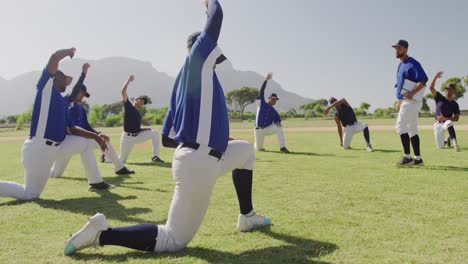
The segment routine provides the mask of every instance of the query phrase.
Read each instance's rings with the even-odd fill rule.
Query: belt
[[[347,127],[355,125],[357,122],[354,122],[354,123],[347,125],[343,126],[346,127]]]
[[[200,146],[200,144],[196,143],[183,143],[181,148],[190,148],[196,150],[198,150]],[[222,157],[223,155],[224,154],[216,150],[212,149],[211,149],[209,153],[207,154],[213,157],[218,158],[219,161]]]
[[[46,145],[51,146],[57,147],[61,145],[61,142],[56,142],[48,140],[45,140],[43,141]],[[30,141],[31,140],[35,137],[29,137]]]
[[[135,137],[138,136],[139,133],[126,133],[127,136]]]

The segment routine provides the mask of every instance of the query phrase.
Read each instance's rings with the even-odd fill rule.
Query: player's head
[[[78,102],[82,102],[82,101],[84,97],[89,98],[90,96],[90,95],[87,91],[87,87],[84,85],[83,84],[76,98],[77,103]]]
[[[337,101],[337,99],[333,97],[330,97],[328,101],[329,105],[331,105]]]
[[[141,109],[140,108],[148,103],[148,99],[145,97],[142,96],[134,98],[133,103],[133,104],[137,109]]]
[[[445,89],[446,97],[447,99],[452,100],[454,99],[456,92],[456,85],[454,84],[448,84]]]
[[[272,106],[274,106],[277,102],[278,100],[279,102],[279,99],[276,93],[272,93],[268,98],[268,104]]]
[[[54,85],[58,90],[61,93],[65,91],[68,85],[70,85],[73,79],[72,77],[65,75],[62,71],[58,70],[55,75],[53,81]]]
[[[406,40],[399,40],[397,43],[392,46],[395,50],[395,53],[396,57],[400,59],[406,57],[408,52],[409,44]]]
[[[194,45],[198,38],[202,33],[203,32],[195,32],[190,35],[189,36],[187,40],[187,47],[188,53],[190,53],[192,49],[193,45]],[[214,66],[223,62],[227,59],[224,55],[225,54],[221,54],[217,59]]]

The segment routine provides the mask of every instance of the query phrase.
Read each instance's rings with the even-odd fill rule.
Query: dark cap
[[[447,85],[446,88],[447,89],[452,89],[456,90],[456,85],[452,83],[451,83]]]
[[[329,98],[328,102],[330,105],[337,101],[337,99],[333,97],[332,97],[330,98]]]
[[[405,40],[399,40],[399,41],[391,47],[395,48],[400,46],[406,48],[410,47],[409,46],[409,43]]]
[[[82,85],[81,90],[81,91],[85,92],[85,95],[84,96],[88,98],[90,97],[90,95],[87,91],[87,87],[84,85]]]
[[[276,93],[273,93],[269,96],[272,98],[275,98],[278,102],[279,100],[279,99]]]
[[[187,40],[187,48],[190,49],[192,48],[198,38],[202,33],[203,32],[195,32],[190,35]],[[217,58],[215,64],[220,64],[226,60],[228,59],[222,54]]]

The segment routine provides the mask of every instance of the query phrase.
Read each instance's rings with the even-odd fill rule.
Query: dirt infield
[[[338,128],[329,126],[330,127],[305,127],[299,128],[301,127],[284,128],[285,132],[334,132]],[[15,136],[13,137],[0,137],[0,143],[5,142],[23,142],[26,138],[26,136]],[[371,131],[395,131],[394,126],[369,126]],[[249,129],[231,129],[231,132],[236,133],[251,133],[253,130],[253,128]],[[460,125],[456,126],[456,131],[468,131],[468,125]],[[430,125],[422,125],[418,127],[421,130],[432,130],[434,126]],[[120,136],[122,133],[109,133],[108,136]]]

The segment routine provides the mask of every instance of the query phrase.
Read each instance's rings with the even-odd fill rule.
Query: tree
[[[328,105],[328,101],[325,99],[317,99],[319,100],[314,100],[306,104],[300,106],[300,109],[304,111],[307,117],[318,117],[323,116],[323,113],[325,109]]]
[[[91,126],[96,126],[97,123],[102,120],[103,116],[103,107],[98,105],[95,105],[91,107],[91,111],[89,115],[88,120]]]
[[[424,97],[423,100],[423,104],[422,109],[421,109],[423,113],[428,113],[430,112],[430,108],[428,104],[428,101],[426,97]]]
[[[243,114],[246,107],[251,104],[255,102],[255,101],[258,96],[259,92],[256,88],[246,87],[242,87],[242,88],[234,90],[231,91],[227,93],[226,98],[226,102],[229,106],[230,110],[234,112],[239,112],[240,114],[241,119],[243,118]]]
[[[291,107],[288,111],[287,113],[286,111],[286,115],[288,118],[292,118],[296,117],[297,113],[296,109],[292,108]]]
[[[450,78],[443,83],[440,90],[443,91],[445,91],[446,87],[450,84],[455,84],[456,88],[455,100],[457,100],[464,97],[464,95],[466,91],[466,87],[463,86],[462,78],[457,77],[453,77],[451,78]],[[466,85],[466,81],[465,79],[465,83]]]

